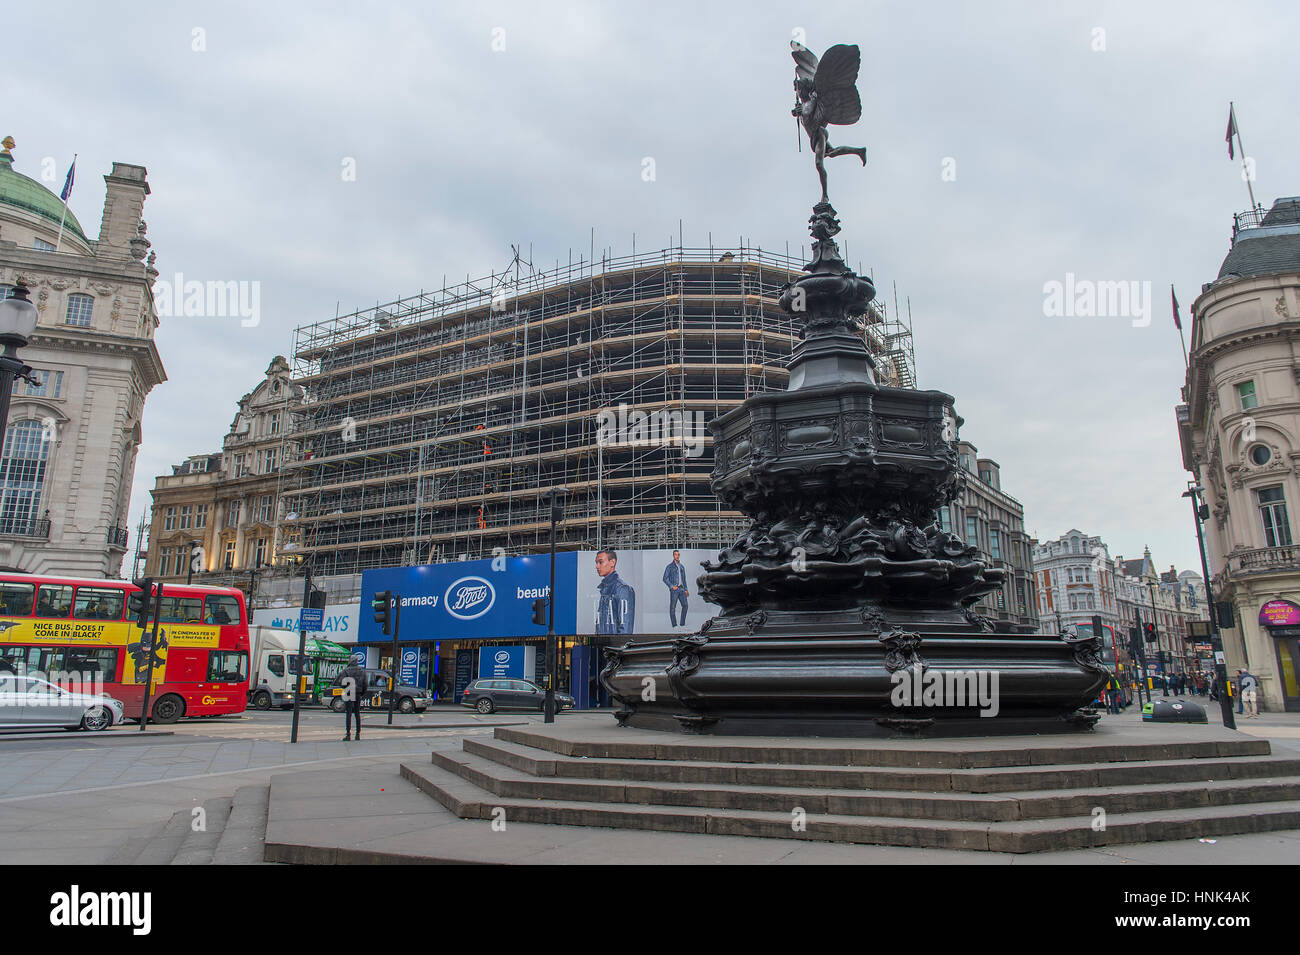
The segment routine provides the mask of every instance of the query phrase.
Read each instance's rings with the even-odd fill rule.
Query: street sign
[[[320,608],[310,608],[301,609],[300,622],[300,629],[311,631],[318,631],[323,629],[324,619],[324,610]]]

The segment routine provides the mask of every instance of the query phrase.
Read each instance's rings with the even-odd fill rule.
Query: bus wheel
[[[259,710],[269,710],[272,704],[272,698],[269,692],[262,690],[255,693],[252,700],[253,706]]]
[[[151,719],[155,722],[161,724],[168,724],[176,722],[184,713],[185,707],[183,700],[175,694],[169,694],[162,697],[154,704]]]

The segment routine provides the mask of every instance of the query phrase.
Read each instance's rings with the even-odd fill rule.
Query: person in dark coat
[[[345,734],[344,741],[350,741],[352,733],[351,728],[354,717],[356,722],[356,740],[361,740],[361,702],[366,689],[367,677],[359,656],[354,655],[349,665],[340,675],[340,684],[343,689],[343,695],[345,718]]]

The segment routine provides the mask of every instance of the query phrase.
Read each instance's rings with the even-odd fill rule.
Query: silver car
[[[55,727],[101,731],[124,720],[123,703],[106,695],[76,692],[39,678],[0,673],[0,729],[39,729]]]

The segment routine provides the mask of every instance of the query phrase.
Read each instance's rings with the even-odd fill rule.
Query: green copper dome
[[[35,180],[14,171],[12,167],[13,158],[7,148],[0,152],[0,205],[14,207],[39,216],[51,222],[56,230],[62,218],[65,233],[77,236],[84,242],[88,241],[78,221],[69,208],[64,218],[64,206],[60,197]]]

